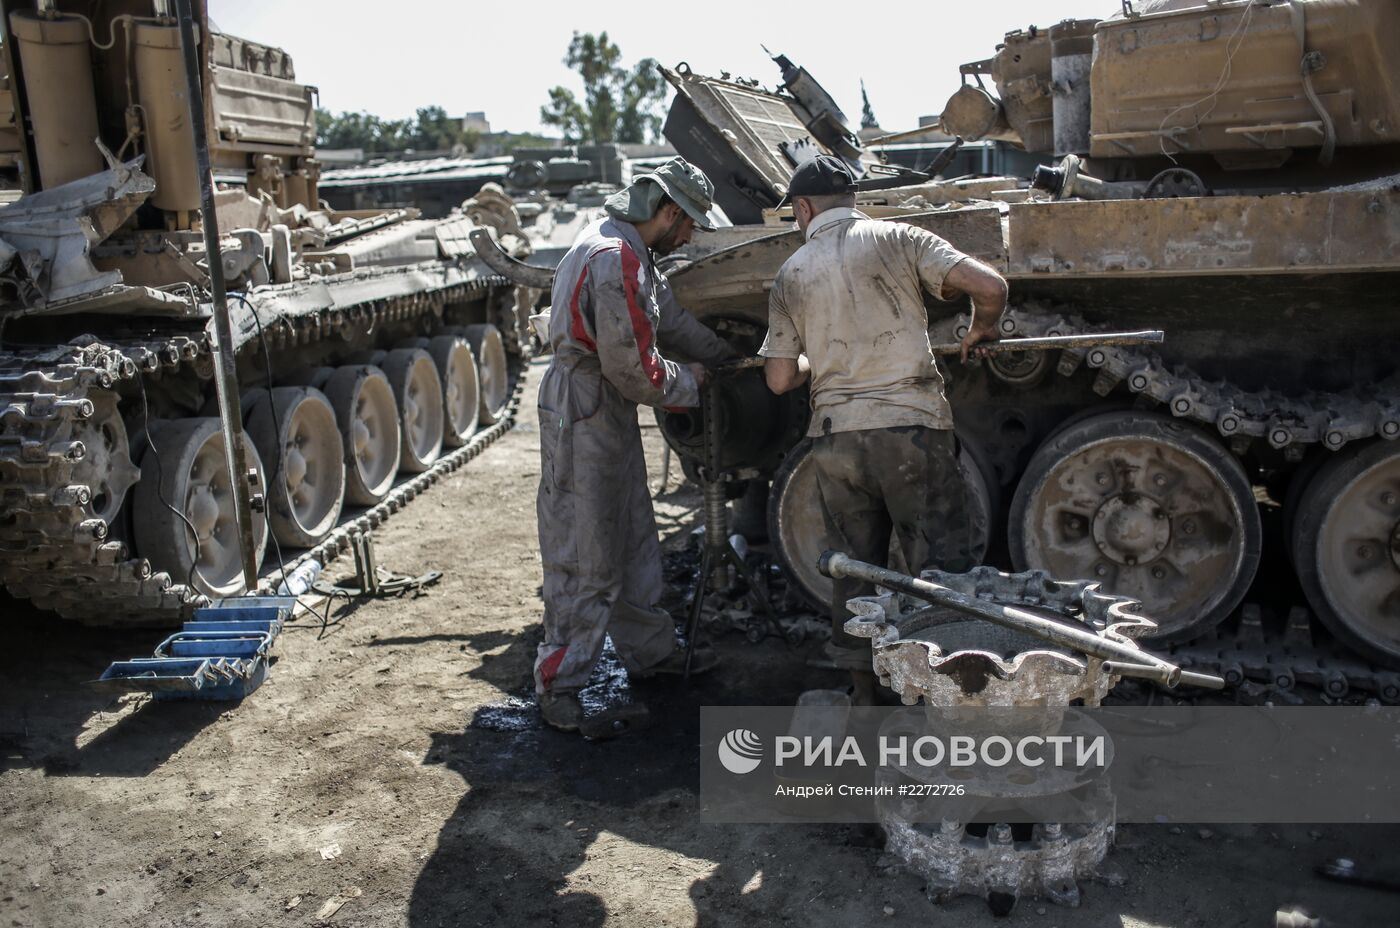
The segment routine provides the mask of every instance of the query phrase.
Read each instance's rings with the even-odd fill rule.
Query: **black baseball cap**
[[[796,197],[811,197],[853,193],[858,189],[856,180],[847,166],[835,156],[821,154],[797,167],[790,181],[786,194],[779,203],[778,208],[787,205]]]

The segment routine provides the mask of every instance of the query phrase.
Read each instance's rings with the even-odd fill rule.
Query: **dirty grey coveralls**
[[[892,531],[912,572],[932,567],[959,572],[975,566],[974,534],[950,407],[929,342],[925,292],[942,300],[945,275],[966,256],[932,233],[906,224],[871,220],[856,209],[836,208],[818,214],[807,229],[807,241],[783,265],[770,292],[768,335],[760,352],[764,357],[796,359],[805,352],[811,368],[811,453],[829,545],[870,563],[886,565]],[[833,583],[831,657],[843,669],[871,670],[870,640],[845,634],[846,600],[872,592],[870,585],[844,578]]]
[[[541,476],[537,500],[538,529],[543,566],[544,640],[538,649],[534,670],[537,693],[576,691],[586,684],[609,633],[628,673],[644,672],[670,655],[675,647],[675,626],[669,614],[658,606],[663,590],[661,555],[637,415],[637,406],[686,407],[700,405],[699,389],[690,368],[665,359],[657,348],[662,345],[702,363],[715,364],[733,355],[721,339],[679,306],[633,224],[609,217],[586,229],[555,272],[549,334],[554,357],[540,385]]]

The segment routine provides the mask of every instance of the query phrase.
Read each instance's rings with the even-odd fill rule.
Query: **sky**
[[[573,32],[607,32],[628,64],[650,56],[669,68],[684,60],[697,73],[755,78],[771,89],[779,83],[778,69],[764,53],[761,44],[803,66],[827,89],[855,125],[860,121],[862,78],[881,126],[890,132],[917,126],[919,115],[937,114],[960,83],[958,64],[990,57],[1006,31],[1031,25],[1049,26],[1065,18],[1106,17],[1120,7],[1117,0],[939,0],[827,5],[726,0],[684,4],[608,4],[552,0],[398,0],[391,4],[361,0],[208,0],[211,18],[220,31],[285,49],[293,58],[298,80],[319,87],[320,105],[333,111],[367,111],[386,118],[408,118],[419,106],[440,105],[453,115],[484,110],[494,130],[540,131],[539,112],[550,87],[563,84],[580,93],[581,83],[562,61]],[[847,11],[870,10],[865,20]]]

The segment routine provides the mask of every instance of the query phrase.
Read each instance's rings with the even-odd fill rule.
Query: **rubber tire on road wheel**
[[[441,455],[444,417],[442,384],[436,366],[428,353],[420,349],[400,348],[387,353],[382,366],[394,392],[398,405],[401,439],[400,470],[407,473],[425,472]],[[415,405],[410,416],[410,403]]]
[[[1021,477],[1008,514],[1008,543],[1016,570],[1042,569],[1058,580],[1096,580],[1094,566],[1107,558],[1098,554],[1081,559],[1083,563],[1065,564],[1070,545],[1031,534],[1035,496],[1045,490],[1054,472],[1075,457],[1112,444],[1137,439],[1177,452],[1211,478],[1217,489],[1227,494],[1238,542],[1233,569],[1227,569],[1228,580],[1202,604],[1201,612],[1188,616],[1173,616],[1162,602],[1155,602],[1138,591],[1104,582],[1104,592],[1143,599],[1143,613],[1162,624],[1165,630],[1150,639],[1156,643],[1191,639],[1220,623],[1241,603],[1258,567],[1262,543],[1262,528],[1252,486],[1242,466],[1217,440],[1198,429],[1163,414],[1125,410],[1089,417],[1054,433],[1035,451]],[[1075,489],[1071,474],[1062,474],[1062,483],[1056,489],[1063,493],[1100,491]],[[1127,506],[1136,504],[1148,494],[1118,493]],[[1208,526],[1199,533],[1203,539],[1213,536]],[[1146,569],[1151,560],[1135,565],[1119,565]],[[1167,520],[1168,547],[1173,524]],[[1174,566],[1184,583],[1186,575]]]
[[[442,335],[430,339],[427,349],[436,366],[443,385],[443,399],[445,415],[443,441],[444,447],[455,448],[465,445],[477,428],[480,420],[480,374],[472,347],[465,337],[453,335]]]
[[[1400,512],[1400,444],[1379,439],[1347,446],[1334,453],[1317,469],[1298,498],[1290,545],[1297,574],[1308,601],[1323,624],[1336,638],[1370,660],[1392,668],[1400,668],[1400,623],[1392,624],[1367,613],[1365,604],[1340,599],[1364,584],[1390,581],[1391,591],[1384,601],[1395,610],[1400,589]],[[1356,566],[1352,577],[1334,575],[1347,565],[1336,563],[1340,553],[1323,549],[1332,520],[1340,519],[1339,527],[1356,536],[1364,527],[1354,508],[1359,505],[1378,513],[1388,505],[1373,493],[1358,500],[1356,484],[1369,476],[1374,483],[1388,483],[1391,497],[1387,512],[1378,518],[1391,524],[1389,537],[1369,541],[1366,536],[1345,538],[1346,543],[1374,549],[1374,562]],[[1380,628],[1365,627],[1368,620]]]
[[[774,477],[768,499],[767,513],[769,541],[790,584],[812,608],[824,616],[829,613],[832,588],[830,579],[820,574],[816,567],[818,557],[828,548],[815,475],[810,458],[811,440],[805,439],[790,450]],[[979,456],[963,441],[960,461],[970,486],[972,498],[977,501],[977,511],[973,513],[975,531],[980,525],[982,537],[974,544],[974,556],[979,561],[986,551],[995,502],[986,473],[977,463]],[[893,537],[891,543],[893,553],[902,555]]]
[[[193,553],[188,528],[184,520],[171,511],[166,502],[187,515],[190,473],[201,451],[210,446],[202,462],[214,482],[223,485],[225,494],[219,514],[228,518],[233,504],[227,492],[227,476],[220,419],[209,417],[194,417],[174,420],[151,420],[150,431],[158,455],[147,448],[141,459],[142,479],[135,487],[133,501],[133,537],[136,553],[151,562],[154,570],[167,572],[175,583],[184,584],[189,576]],[[236,596],[246,592],[236,534],[229,537],[226,547],[230,554],[218,576],[207,580],[197,569],[192,582],[197,590],[212,597]],[[261,563],[268,539],[267,521],[262,514],[253,512],[255,562]],[[256,449],[245,433],[244,447],[246,463],[262,477],[264,471]]]
[[[315,387],[275,387],[269,396],[265,390],[253,405],[245,426],[263,461],[268,462],[268,478],[265,490],[270,528],[280,545],[295,548],[314,547],[337,525],[345,494],[344,444],[334,411],[326,396]],[[289,480],[297,485],[289,488]]]
[[[501,335],[495,326],[488,324],[477,324],[464,327],[463,333],[470,344],[478,365],[481,403],[479,420],[482,425],[492,425],[504,418],[510,401],[510,391],[508,361]]]
[[[399,468],[401,433],[397,401],[387,378],[379,367],[367,364],[341,366],[326,383],[325,394],[335,412],[344,450],[346,481],[345,502],[350,505],[373,506],[388,496]],[[366,443],[374,443],[383,457],[383,465],[368,470],[359,459],[356,449],[356,425],[362,403],[370,407],[374,430],[366,429]]]

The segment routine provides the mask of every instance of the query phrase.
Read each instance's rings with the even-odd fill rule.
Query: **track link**
[[[1260,438],[1276,449],[1320,444],[1334,452],[1350,442],[1377,436],[1387,439],[1400,438],[1400,374],[1374,385],[1342,393],[1312,393],[1296,398],[1272,391],[1248,391],[1226,381],[1209,381],[1184,366],[1168,366],[1153,352],[1120,346],[1061,351],[1056,369],[1061,376],[1072,376],[1083,366],[1099,370],[1092,387],[1098,395],[1107,396],[1122,383],[1131,393],[1144,395],[1164,405],[1173,416],[1194,421],[1214,429],[1240,454],[1240,444]],[[1079,318],[1062,315],[1031,303],[1007,310],[1003,323],[1003,334],[1023,337],[1090,333],[1105,327],[1092,325]],[[966,316],[941,324],[936,331],[948,329],[947,335],[958,337],[966,331]]]

